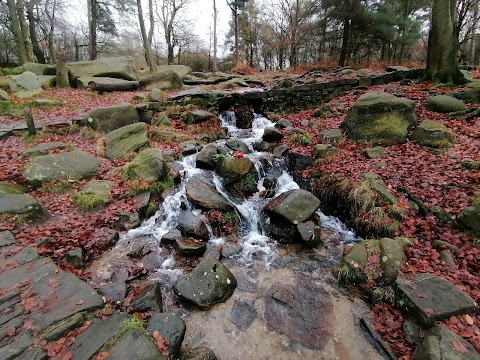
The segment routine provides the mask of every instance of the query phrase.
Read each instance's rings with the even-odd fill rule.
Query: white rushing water
[[[239,199],[226,191],[221,178],[214,173],[213,177],[214,183],[218,191],[233,204],[240,220],[239,244],[242,248],[241,256],[248,267],[257,258],[262,259],[267,267],[277,257],[276,241],[267,236],[267,230],[269,223],[269,219],[262,210],[271,198],[264,199],[266,189],[264,185],[265,175],[264,163],[266,162],[273,167],[273,156],[269,153],[257,152],[253,150],[253,145],[261,140],[265,128],[274,125],[271,121],[256,114],[251,129],[237,129],[235,121],[235,114],[231,111],[226,111],[220,118],[223,126],[227,131],[230,138],[240,139],[249,147],[252,152],[246,155],[253,163],[259,175],[259,179],[257,184],[258,192],[245,199]],[[180,162],[182,180],[173,193],[165,198],[156,214],[142,224],[139,228],[131,230],[123,237],[127,239],[132,239],[139,236],[150,236],[159,243],[164,235],[177,227],[179,214],[183,211],[190,211],[199,216],[201,212],[193,207],[186,197],[186,184],[189,178],[195,174],[207,171],[195,168],[197,154],[184,157]],[[358,237],[336,218],[327,216],[318,211],[323,226],[338,233],[347,243],[358,241]],[[293,189],[299,189],[298,185],[289,174],[283,160],[275,163],[283,169],[280,175],[276,178],[275,189],[275,196]],[[173,257],[169,257],[162,264],[160,272],[175,272],[175,261]],[[216,245],[224,244],[224,238],[214,238],[210,226],[206,223],[211,235],[210,242]],[[219,146],[224,145],[219,141]]]

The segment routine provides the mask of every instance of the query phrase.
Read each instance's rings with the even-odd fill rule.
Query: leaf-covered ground
[[[460,165],[463,159],[480,160],[480,120],[451,119],[446,115],[426,111],[426,99],[430,91],[446,93],[456,89],[434,88],[429,84],[420,83],[412,86],[377,86],[370,89],[395,93],[415,100],[418,120],[432,119],[444,123],[456,136],[456,144],[444,154],[434,155],[426,148],[412,142],[388,147],[381,157],[368,160],[363,154],[363,148],[347,139],[336,147],[347,151],[334,157],[332,161],[318,164],[305,172],[306,177],[317,168],[328,173],[342,174],[360,183],[362,174],[372,171],[377,173],[406,209],[406,217],[396,235],[418,239],[406,248],[407,264],[402,268],[402,273],[426,272],[436,274],[448,279],[478,301],[480,297],[480,250],[475,246],[473,238],[440,221],[430,214],[423,219],[407,207],[407,200],[404,194],[397,191],[398,187],[406,188],[428,207],[437,205],[454,218],[468,204],[471,197],[480,187],[480,174],[478,170],[466,170]],[[87,262],[97,257],[111,245],[114,240],[108,240],[107,230],[113,228],[120,215],[138,207],[134,197],[121,196],[131,190],[132,184],[121,179],[120,174],[108,175],[107,171],[124,164],[126,160],[112,161],[105,159],[96,179],[108,179],[114,182],[112,193],[113,201],[103,209],[87,212],[80,211],[71,201],[72,193],[81,190],[87,181],[70,183],[72,189],[64,193],[50,193],[41,188],[31,192],[50,216],[42,222],[34,224],[4,217],[0,223],[0,230],[12,230],[21,244],[38,246],[39,252],[50,256],[65,268],[69,266],[62,260],[67,251],[79,246],[87,249]],[[18,134],[0,142],[0,181],[24,184],[23,169],[30,160],[20,156],[24,150],[39,143],[51,141],[60,141],[93,154],[97,154],[97,140],[92,133],[84,131],[66,132],[53,129],[26,141]],[[67,89],[63,90],[50,90],[42,94],[42,98],[58,99],[64,105],[50,109],[33,109],[35,120],[69,120],[85,113],[92,108],[130,102],[135,92],[100,94],[85,90]],[[319,143],[319,133],[325,130],[338,128],[345,116],[348,109],[363,91],[354,90],[327,103],[333,108],[332,118],[312,118],[312,110],[284,115],[294,126],[306,130],[311,141],[310,145],[289,144],[294,150],[310,155],[314,144]],[[408,360],[414,347],[406,341],[402,330],[403,316],[400,311],[383,301],[372,308],[374,326],[401,359]],[[480,351],[480,316],[453,317],[442,323],[471,343]],[[457,265],[447,265],[442,259],[432,240],[443,240],[461,249],[454,254]],[[177,143],[154,143],[153,146],[178,153]],[[1,116],[0,123],[7,124],[19,121],[17,117]],[[191,130],[176,124],[177,131],[191,135]],[[27,105],[28,101],[16,101],[19,106]],[[70,269],[80,275],[89,276],[78,270]],[[384,162],[385,166],[379,167],[379,162]]]

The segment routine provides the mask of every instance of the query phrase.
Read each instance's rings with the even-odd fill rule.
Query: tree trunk
[[[98,13],[97,0],[88,0],[89,22],[89,47],[90,55],[89,60],[93,60],[97,59],[97,31]]]
[[[37,36],[35,23],[35,19],[34,17],[32,4],[28,4],[30,5],[27,8],[27,17],[29,24],[30,36],[32,43],[33,52],[37,59],[38,63],[40,63],[45,64],[46,62],[44,53],[40,48]]]
[[[27,62],[33,62],[33,51],[32,44],[29,37],[29,28],[26,21],[25,14],[25,5],[24,0],[17,0],[17,13],[19,21],[21,31],[22,35],[22,39],[24,43],[24,47],[26,52]]]
[[[12,30],[14,37],[16,48],[16,54],[18,58],[19,63],[22,64],[26,63],[28,61],[22,33],[18,16],[17,17],[16,5],[14,0],[7,0],[7,4],[11,21]]]
[[[141,3],[141,0],[137,0],[137,7],[139,22],[142,38],[143,45],[145,53],[145,57],[147,62],[147,64],[152,72],[156,71],[156,65],[152,55],[151,47],[148,38],[147,33],[145,27],[143,16],[143,11]]]
[[[472,5],[474,6],[473,21],[471,32],[470,36],[471,36],[469,44],[469,63],[471,64],[475,64],[475,56],[476,42],[477,32],[476,34],[477,27],[479,8],[479,1],[477,1]]]
[[[427,64],[424,79],[433,81],[433,83],[443,83],[464,84],[466,81],[458,66],[457,55],[458,44],[454,26],[456,0],[433,0],[432,21],[429,37],[427,53]]]
[[[344,20],[343,32],[342,37],[342,45],[339,62],[339,66],[345,66],[347,61],[350,33],[350,18],[349,20],[348,18]]]
[[[238,24],[238,8],[235,4],[234,6],[234,21],[235,49],[235,63],[238,63],[239,61],[239,43]]]
[[[213,0],[213,51],[213,60],[212,62],[213,72],[217,72],[218,71],[217,58],[217,15],[216,0]]]
[[[109,82],[103,82],[100,80],[96,80],[88,82],[88,87],[90,90],[102,92],[123,91],[127,91],[134,90],[139,88],[139,81],[130,81],[126,80],[113,83]]]
[[[67,67],[65,63],[63,62],[58,62],[56,65],[56,87],[59,88],[68,88],[70,87],[69,80],[69,72]]]

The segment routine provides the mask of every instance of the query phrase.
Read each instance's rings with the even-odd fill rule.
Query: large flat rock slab
[[[40,156],[33,159],[24,172],[24,175],[27,181],[34,186],[38,186],[42,183],[57,179],[74,180],[78,180],[87,179],[93,177],[103,161],[88,153],[83,151],[74,151],[55,155]]]
[[[427,324],[431,324],[436,321],[443,320],[455,315],[460,315],[478,312],[478,308],[474,300],[449,281],[440,277],[430,274],[413,274],[406,276],[399,276],[397,279],[397,284],[399,288],[412,302],[415,306],[421,320]]]
[[[28,194],[0,194],[0,214],[25,214],[39,212],[41,209],[40,205],[34,197]]]

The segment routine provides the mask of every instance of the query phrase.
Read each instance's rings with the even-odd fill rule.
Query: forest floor
[[[426,111],[426,97],[433,93],[448,93],[459,89],[434,87],[429,83],[417,83],[407,86],[396,83],[375,86],[367,90],[353,90],[318,107],[331,105],[333,115],[327,119],[311,117],[314,109],[280,115],[308,133],[311,144],[305,145],[289,143],[288,136],[282,141],[293,150],[310,155],[321,131],[338,128],[350,107],[361,94],[367,91],[383,91],[402,95],[415,101],[418,122],[428,119],[442,122],[456,136],[456,143],[446,152],[434,155],[426,148],[411,142],[387,147],[382,157],[367,159],[363,154],[364,148],[349,140],[342,141],[336,148],[346,151],[334,157],[331,161],[319,163],[304,172],[305,176],[318,169],[328,173],[342,174],[354,181],[360,182],[362,173],[375,171],[405,208],[405,217],[396,236],[418,239],[404,249],[408,260],[400,272],[407,274],[420,272],[436,274],[449,280],[476,300],[480,300],[480,252],[477,240],[430,215],[422,217],[408,208],[406,196],[396,190],[401,185],[422,200],[426,207],[439,206],[454,219],[480,188],[480,171],[465,170],[461,165],[463,159],[480,160],[480,119],[476,117],[469,121],[462,118],[452,119],[447,115]],[[132,183],[122,179],[119,174],[108,175],[107,171],[127,163],[126,158],[112,161],[105,158],[96,178],[113,180],[112,196],[115,201],[96,211],[81,211],[71,201],[72,194],[81,190],[88,181],[71,182],[68,191],[62,192],[42,187],[31,192],[49,216],[48,221],[31,223],[18,216],[0,218],[0,231],[11,230],[19,243],[36,248],[39,253],[50,257],[62,268],[86,279],[90,276],[82,270],[72,268],[64,259],[67,252],[79,246],[86,250],[86,262],[92,262],[113,244],[98,239],[105,239],[108,229],[114,228],[121,214],[138,208],[135,197],[122,197],[124,193],[131,191]],[[23,151],[40,143],[58,141],[96,155],[99,134],[79,129],[72,131],[54,127],[47,127],[35,137],[25,137],[20,131],[0,142],[0,181],[21,184],[26,183],[22,172],[31,159],[22,156]],[[136,103],[130,99],[138,92],[120,92],[101,94],[86,89],[47,90],[39,97],[57,100],[63,105],[48,109],[32,108],[34,119],[49,122],[71,119],[83,115],[93,108],[113,105],[125,102]],[[385,301],[372,306],[372,320],[375,328],[401,359],[409,359],[414,347],[406,340],[401,327],[404,317],[400,311]],[[480,353],[480,315],[452,317],[442,323],[473,344]],[[446,264],[433,244],[433,240],[443,240],[459,248],[455,255],[456,266]],[[173,120],[176,131],[194,136],[210,124],[187,128],[178,121]],[[0,126],[22,122],[22,116],[0,115]],[[176,156],[181,155],[177,143],[156,143],[151,145],[164,150],[173,150]],[[19,110],[29,104],[30,100],[13,100]],[[259,74],[265,80],[273,74]],[[474,77],[480,80],[480,73],[475,72]],[[384,162],[386,166],[379,168],[378,162]],[[312,122],[319,123],[314,127],[308,126]]]

